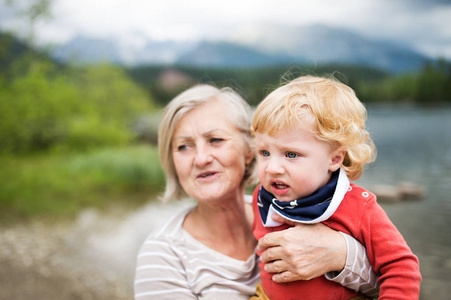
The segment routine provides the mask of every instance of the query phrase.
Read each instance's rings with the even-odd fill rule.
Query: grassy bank
[[[5,222],[35,218],[62,218],[73,217],[82,209],[89,207],[104,209],[116,204],[132,207],[142,204],[155,198],[155,194],[161,190],[164,184],[164,177],[159,164],[157,152],[155,148],[147,146],[134,146],[130,147],[98,150],[85,153],[21,156],[0,156],[0,222]]]

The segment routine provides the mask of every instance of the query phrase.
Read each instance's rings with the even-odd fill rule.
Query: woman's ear
[[[245,164],[248,165],[252,162],[255,156],[256,156],[253,150],[251,149],[250,148],[245,156]]]
[[[346,153],[346,148],[342,146],[334,150],[331,154],[331,160],[329,168],[330,171],[333,172],[337,171],[341,166],[344,160]]]

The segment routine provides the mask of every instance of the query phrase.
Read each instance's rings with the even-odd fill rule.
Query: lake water
[[[368,126],[374,138],[378,151],[378,156],[376,161],[364,174],[358,183],[370,189],[372,184],[395,184],[401,181],[409,181],[426,187],[428,191],[426,199],[386,204],[381,204],[393,222],[404,236],[412,250],[419,258],[421,272],[423,277],[421,295],[421,299],[450,299],[451,291],[450,281],[448,277],[451,271],[451,111],[450,107],[430,109],[398,108],[369,108],[369,115]]]
[[[91,210],[84,211],[74,223],[51,227],[35,223],[30,227],[7,228],[0,231],[0,299],[132,299],[133,278],[136,253],[145,237],[169,217],[193,202],[186,201],[164,205],[153,201],[138,211],[124,214],[119,207],[106,214]],[[422,276],[421,299],[450,299],[451,291],[448,276],[451,272],[451,198],[451,108],[429,109],[374,107],[369,109],[368,126],[378,149],[377,161],[372,164],[357,183],[369,189],[375,185],[394,185],[404,180],[426,187],[428,195],[423,199],[381,204],[407,241],[413,252],[419,257]]]

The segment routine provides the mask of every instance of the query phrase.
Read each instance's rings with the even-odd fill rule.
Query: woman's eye
[[[210,141],[212,143],[218,143],[224,141],[224,139],[220,138],[211,138]]]
[[[296,153],[292,152],[288,152],[286,155],[286,157],[291,158],[296,158],[298,155]]]
[[[177,146],[177,151],[183,151],[187,149],[187,145],[181,145]]]

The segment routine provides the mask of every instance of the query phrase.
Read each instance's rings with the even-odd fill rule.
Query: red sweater
[[[419,299],[421,276],[417,257],[413,254],[402,236],[376,201],[375,195],[356,185],[351,183],[349,190],[333,215],[322,223],[329,227],[348,234],[360,241],[366,248],[369,260],[376,273],[380,274],[379,280],[380,286],[380,299],[404,299],[408,300]],[[318,299],[349,299],[358,295],[353,291],[333,282],[328,280],[323,276],[307,281],[298,281],[282,284],[276,283],[271,280],[271,275],[264,271],[263,263],[260,263],[262,286],[271,300],[286,299],[307,299],[311,300]],[[288,224],[275,227],[264,227],[261,220],[257,204],[258,186],[254,192],[253,198],[254,222],[253,227],[254,235],[258,240],[267,233],[274,231],[278,231],[288,228]]]

